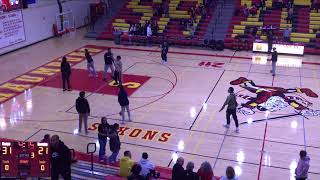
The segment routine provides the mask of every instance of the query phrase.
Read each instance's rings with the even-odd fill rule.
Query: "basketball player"
[[[168,63],[167,62],[167,55],[169,47],[167,41],[164,41],[162,45],[161,46],[162,50],[161,51],[162,64]]]
[[[113,79],[114,75],[114,69],[113,64],[114,60],[113,55],[111,51],[111,48],[108,48],[108,50],[104,55],[104,60],[105,64],[104,68],[103,81],[106,81],[106,77],[108,69],[110,68],[111,70],[111,76]]]
[[[117,56],[116,60],[114,62],[115,70],[114,75],[114,79],[115,81],[114,85],[120,85],[118,84],[122,85],[122,67],[121,56]]]
[[[237,103],[236,99],[236,95],[234,93],[234,89],[233,87],[229,87],[228,91],[229,95],[226,100],[224,104],[220,110],[218,111],[220,112],[224,109],[226,105],[228,106],[227,109],[226,114],[227,124],[223,126],[227,128],[231,127],[230,126],[230,116],[232,115],[233,118],[235,122],[236,128],[235,132],[238,133],[239,133],[239,126],[236,111],[238,103]]]
[[[85,49],[85,56],[87,60],[87,69],[89,73],[89,76],[99,77],[98,76],[95,69],[94,64],[92,57],[89,52],[88,49]]]

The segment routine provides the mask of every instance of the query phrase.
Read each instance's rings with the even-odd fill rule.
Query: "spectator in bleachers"
[[[292,0],[288,0],[287,5],[287,10],[288,12],[290,8],[293,8],[293,4]]]
[[[243,8],[243,13],[245,17],[248,17],[249,15],[249,10],[246,3]]]
[[[134,23],[130,23],[129,32],[128,33],[129,39],[129,43],[132,44],[132,40],[131,39],[133,35],[134,35],[136,30],[135,29],[136,27]]]
[[[200,3],[196,10],[196,12],[198,15],[202,15],[203,8],[204,9],[205,9],[202,3]]]
[[[120,176],[124,177],[128,177],[131,173],[131,169],[134,164],[134,161],[132,159],[131,152],[129,151],[125,151],[124,154],[124,158],[123,156],[120,160]]]
[[[136,35],[142,35],[142,32],[141,23],[137,23],[136,26],[135,31],[136,29],[135,34]]]
[[[250,11],[249,11],[252,16],[255,16],[257,14],[257,10],[258,10],[256,6],[254,4],[250,9]]]
[[[273,34],[271,30],[270,30],[268,31],[267,32],[268,49],[268,53],[272,53],[271,52],[273,41]]]
[[[260,0],[257,6],[259,8],[260,8],[262,11],[265,6],[265,0]]]
[[[164,17],[168,17],[169,11],[169,4],[168,0],[163,0],[162,4],[163,14],[164,12]]]
[[[291,32],[289,28],[289,26],[287,26],[283,33],[283,37],[285,41],[290,42],[290,36]]]
[[[147,28],[147,35],[146,33],[147,37],[147,45],[150,46],[152,42],[151,43],[152,30],[151,25],[152,24],[148,23]]]
[[[318,12],[320,5],[320,4],[319,0],[312,0],[311,8],[312,10],[316,10]]]
[[[41,143],[46,143],[50,144],[50,135],[49,134],[45,134],[44,137],[40,142]]]
[[[159,27],[158,26],[157,21],[153,21],[151,28],[152,29],[152,33],[155,37],[156,36],[158,35],[158,31]]]
[[[177,160],[177,161],[173,167],[172,170],[172,180],[184,180],[184,167],[183,169],[184,159],[181,157],[180,156]]]
[[[120,139],[118,134],[119,124],[116,123],[110,127],[110,130],[108,136],[110,138],[109,141],[109,146],[110,150],[112,153],[109,157],[109,163],[114,164],[116,161],[117,157],[119,153],[121,144]]]
[[[134,164],[132,167],[131,171],[131,175],[127,177],[127,180],[147,180],[142,176],[140,175],[142,168],[139,164]]]
[[[150,172],[150,171],[155,169],[155,165],[151,162],[148,159],[148,155],[146,152],[142,153],[142,159],[138,162],[139,166],[140,164],[142,169],[140,174],[144,177],[148,177],[147,176]]]
[[[292,23],[293,19],[293,7],[291,7],[288,12],[287,23],[288,25],[288,23]]]
[[[185,173],[184,176],[184,180],[199,180],[199,175],[198,177],[197,173],[193,172],[194,167],[194,163],[192,162],[188,162],[188,165],[187,163],[186,169],[184,173]]]
[[[307,157],[307,152],[303,150],[301,151],[300,152],[300,157],[296,170],[295,168],[296,180],[306,180],[308,177],[308,172],[310,165],[309,166],[310,161],[310,157],[308,155]]]
[[[99,160],[100,162],[104,162],[105,160],[105,150],[107,141],[108,133],[109,135],[110,126],[107,121],[107,119],[106,117],[102,117],[101,120],[101,122],[98,127],[98,133],[99,149]]]
[[[274,2],[276,8],[282,8],[283,6],[283,0],[278,0]]]
[[[212,180],[214,176],[212,169],[212,168],[209,162],[206,161],[202,163],[200,168],[199,169],[197,173],[200,178],[200,180]]]

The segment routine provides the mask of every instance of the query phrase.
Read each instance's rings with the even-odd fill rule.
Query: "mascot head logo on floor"
[[[318,98],[318,95],[309,88],[287,88],[266,86],[256,85],[253,81],[248,79],[244,77],[239,77],[239,78],[230,82],[231,85],[237,85],[244,89],[236,93],[238,97],[245,100],[245,102],[241,104],[238,109],[238,112],[245,115],[251,115],[257,112],[267,111],[274,112],[279,112],[285,109],[290,108],[295,112],[301,114],[305,116],[320,116],[320,110],[316,110],[312,109],[312,102],[311,102],[305,98],[307,97],[311,99],[309,100]],[[244,93],[249,92],[250,94]]]

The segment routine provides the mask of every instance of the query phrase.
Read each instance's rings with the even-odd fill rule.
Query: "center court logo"
[[[274,112],[279,112],[285,109],[290,108],[295,112],[307,116],[320,116],[320,110],[316,110],[312,109],[313,103],[307,100],[305,97],[318,98],[318,95],[309,88],[289,88],[275,87],[256,85],[253,81],[248,79],[244,77],[239,77],[239,78],[230,82],[231,85],[238,85],[245,90],[237,92],[237,96],[247,101],[239,106],[238,112],[245,115],[251,115],[257,112],[267,111]],[[256,94],[255,97],[242,93],[246,91]]]

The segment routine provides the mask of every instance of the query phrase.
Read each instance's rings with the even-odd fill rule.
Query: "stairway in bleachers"
[[[210,21],[207,29],[205,35],[205,39],[224,40],[227,34],[228,28],[233,15],[235,9],[234,0],[220,0],[215,8],[214,12],[215,12]]]

